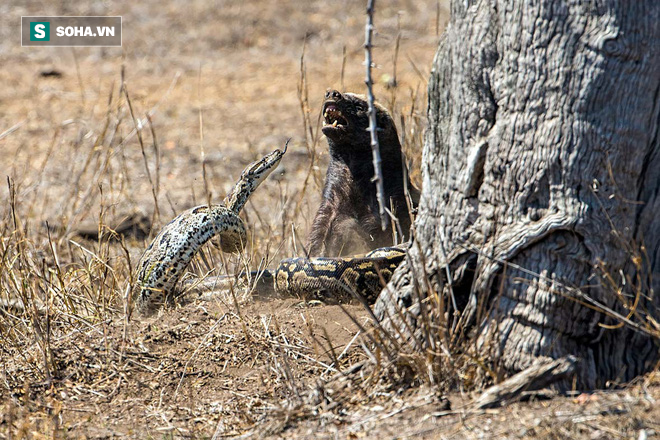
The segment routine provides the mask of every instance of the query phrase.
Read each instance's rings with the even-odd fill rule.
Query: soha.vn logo
[[[21,16],[21,46],[30,46],[71,47],[78,46],[121,47],[122,41],[122,16]]]

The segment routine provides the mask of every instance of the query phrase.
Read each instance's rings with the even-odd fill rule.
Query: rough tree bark
[[[619,321],[586,305],[592,299],[628,317],[636,296],[640,299],[630,320],[651,327],[659,321],[660,255],[660,143],[658,136],[660,104],[660,5],[657,1],[483,0],[456,0],[452,2],[450,23],[436,55],[429,84],[429,125],[423,155],[423,190],[416,226],[416,243],[375,306],[377,316],[401,335],[411,328],[417,336],[408,341],[429,346],[425,308],[421,306],[419,292],[450,292],[445,269],[451,269],[453,293],[461,313],[461,325],[469,326],[483,357],[497,358],[506,371],[517,372],[541,359],[555,359],[570,354],[579,358],[578,376],[556,385],[560,388],[590,389],[607,385],[607,381],[626,381],[652,367],[658,358],[658,340],[628,325],[615,329],[607,328]],[[408,307],[405,326],[395,309]],[[419,283],[422,273],[430,277],[431,284]]]

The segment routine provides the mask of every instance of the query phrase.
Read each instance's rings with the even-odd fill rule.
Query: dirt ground
[[[223,199],[246,164],[292,140],[279,169],[259,188],[243,211],[251,242],[243,254],[230,257],[209,246],[190,267],[191,275],[223,274],[300,254],[318,202],[327,161],[326,144],[319,130],[322,95],[328,87],[364,93],[364,2],[174,1],[37,1],[0,3],[0,150],[4,184],[0,209],[0,380],[0,439],[43,438],[353,438],[648,438],[660,432],[660,373],[652,374],[621,390],[516,403],[501,409],[473,412],[468,404],[479,390],[434,388],[428,380],[389,380],[369,342],[370,313],[361,306],[309,304],[294,298],[254,297],[246,290],[204,299],[189,296],[152,318],[129,316],[126,292],[134,266],[149,241],[165,223],[189,206]],[[426,109],[426,81],[438,41],[449,17],[445,1],[377,1],[374,74],[376,97],[395,114],[414,181],[420,186],[421,149]],[[123,48],[21,48],[19,31],[21,15],[122,15]],[[151,235],[114,240],[109,227],[132,213],[142,217]],[[80,230],[102,231],[99,239],[81,237]]]

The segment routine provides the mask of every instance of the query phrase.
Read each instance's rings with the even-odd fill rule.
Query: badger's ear
[[[385,109],[381,107],[377,107],[377,124],[379,128],[389,131],[394,131],[396,134],[396,126],[389,113]]]

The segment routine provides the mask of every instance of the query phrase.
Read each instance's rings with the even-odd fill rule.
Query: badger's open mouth
[[[323,127],[336,127],[334,128],[342,127],[346,127],[348,124],[348,120],[344,117],[342,113],[334,103],[331,102],[324,105],[323,116]]]

